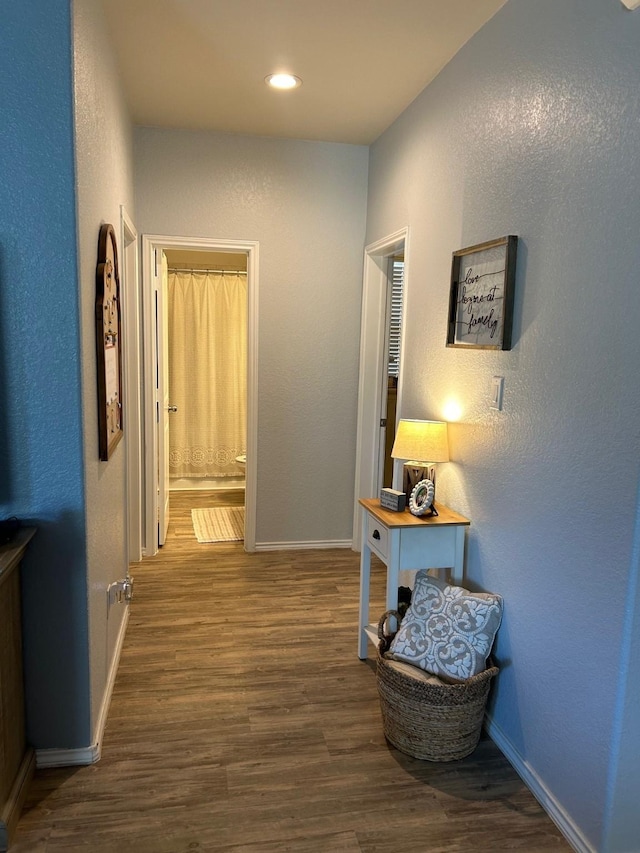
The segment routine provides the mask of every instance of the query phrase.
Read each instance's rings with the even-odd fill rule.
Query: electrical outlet
[[[134,581],[133,577],[129,577],[126,584],[125,589],[125,599],[128,603],[132,600],[133,592],[133,581]]]
[[[133,578],[125,578],[125,579],[111,583],[107,589],[108,597],[108,604],[111,606],[117,603],[126,603],[131,602],[133,590]]]

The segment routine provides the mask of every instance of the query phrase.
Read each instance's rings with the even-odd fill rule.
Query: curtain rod
[[[167,267],[169,272],[192,273],[209,273],[228,274],[247,275],[247,270],[217,269],[208,269],[186,268]]]

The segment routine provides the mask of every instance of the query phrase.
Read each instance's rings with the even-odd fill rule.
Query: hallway
[[[187,529],[188,495],[177,495],[167,543],[157,556],[133,567],[135,582],[130,619],[99,763],[88,767],[38,771],[10,853],[186,853],[190,851],[333,853],[340,851],[391,853],[407,847],[416,853],[482,853],[518,849],[531,853],[571,849],[491,741],[484,739],[472,757],[449,765],[416,761],[387,746],[382,734],[372,655],[365,664],[356,657],[358,555],[348,550],[245,553],[241,544],[199,545]],[[374,599],[383,601],[381,564],[374,566]]]

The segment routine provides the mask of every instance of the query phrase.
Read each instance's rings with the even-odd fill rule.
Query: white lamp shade
[[[407,460],[414,460],[422,462],[449,462],[447,422],[437,421],[400,419],[394,443],[391,453],[392,458]]]

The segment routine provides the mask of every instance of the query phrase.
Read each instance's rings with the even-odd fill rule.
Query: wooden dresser
[[[0,853],[8,849],[10,835],[18,820],[26,792],[35,767],[34,752],[26,745],[25,726],[21,618],[20,575],[20,565],[26,546],[36,531],[31,528],[22,528],[10,544],[0,546]]]

